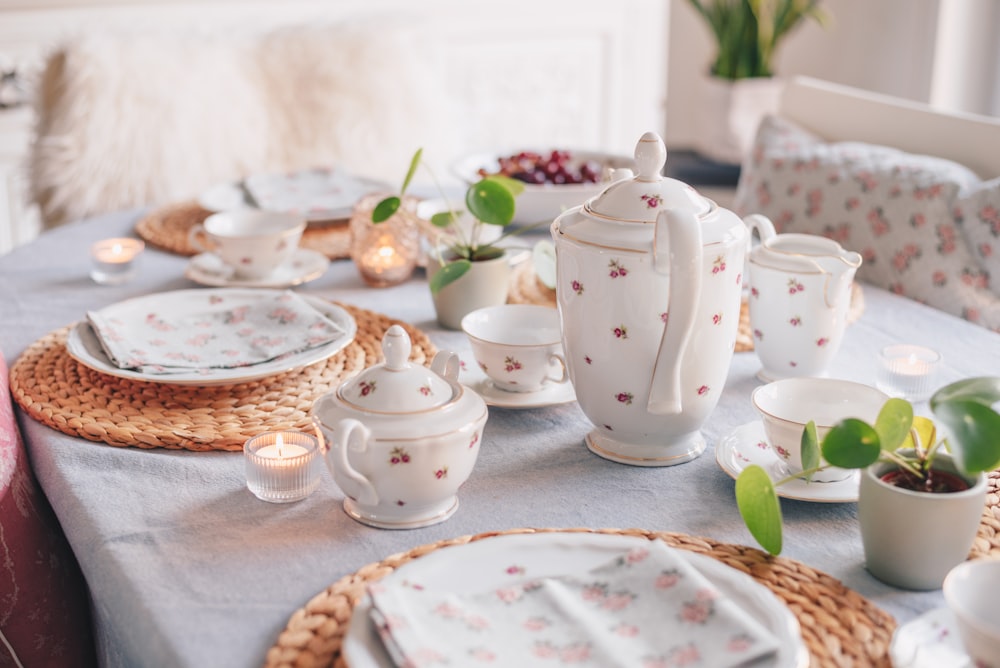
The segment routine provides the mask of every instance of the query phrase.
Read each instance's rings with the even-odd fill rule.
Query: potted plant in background
[[[791,31],[808,19],[814,20],[823,25],[827,19],[818,0],[689,0],[696,11],[706,22],[715,40],[716,53],[708,75],[703,79],[701,125],[696,149],[708,157],[723,163],[739,164],[751,144],[756,128],[763,116],[776,110],[782,83],[773,73],[773,59],[777,48]]]
[[[934,422],[924,417],[914,417],[911,403],[902,399],[888,399],[873,425],[852,417],[835,424],[819,443],[814,422],[809,422],[803,431],[801,447],[804,470],[795,477],[806,477],[829,466],[862,470],[858,510],[867,569],[883,582],[910,589],[938,589],[948,571],[967,557],[978,529],[985,502],[986,484],[983,473],[1000,467],[1000,415],[992,406],[1000,401],[1000,378],[983,377],[962,380],[939,389],[930,399],[931,412],[948,437],[939,439]],[[736,482],[736,501],[743,520],[758,543],[772,555],[782,552],[782,516],[776,488],[792,477],[773,482],[764,468],[753,464],[742,471]]]
[[[507,230],[515,215],[517,197],[523,190],[522,182],[500,175],[492,175],[483,178],[469,186],[465,194],[465,205],[471,219],[464,225],[462,213],[449,205],[445,211],[431,215],[432,235],[431,261],[428,266],[428,279],[438,319],[443,326],[460,330],[462,317],[475,309],[506,303],[511,270],[506,249],[497,243],[514,232]],[[422,149],[418,149],[413,156],[399,194],[384,198],[372,211],[372,221],[377,224],[387,220],[397,212],[418,168],[422,163]],[[498,226],[505,229],[500,236],[486,240],[484,226]]]

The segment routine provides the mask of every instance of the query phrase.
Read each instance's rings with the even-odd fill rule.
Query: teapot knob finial
[[[382,340],[382,349],[385,360],[385,368],[391,370],[399,370],[407,368],[411,349],[411,341],[405,329],[399,325],[392,325],[386,332]]]
[[[638,174],[637,179],[644,181],[656,181],[661,179],[661,174],[666,161],[666,149],[662,139],[656,132],[646,132],[637,143],[634,156]]]

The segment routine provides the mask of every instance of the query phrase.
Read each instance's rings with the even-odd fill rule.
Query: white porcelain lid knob
[[[409,337],[404,329],[399,325],[392,325],[385,333],[382,340],[382,348],[385,359],[385,368],[391,370],[401,370],[410,365],[408,361],[411,351],[412,345]]]
[[[634,155],[637,172],[636,180],[650,182],[662,180],[662,171],[666,162],[667,153],[663,142],[655,132],[646,132],[637,143]]]

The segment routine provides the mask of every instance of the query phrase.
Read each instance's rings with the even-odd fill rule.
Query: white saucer
[[[715,447],[716,461],[723,470],[734,479],[750,464],[758,464],[766,470],[774,482],[785,477],[784,465],[774,453],[766,442],[763,424],[759,420],[738,427],[719,441]],[[854,471],[851,476],[843,480],[832,482],[809,482],[799,479],[792,480],[776,487],[777,494],[784,498],[807,501],[833,503],[857,502],[860,476],[859,471]]]
[[[927,612],[919,617],[900,626],[895,631],[890,645],[889,652],[894,668],[972,668],[973,664],[963,647],[954,617],[948,608],[942,607]]]
[[[481,396],[488,406],[516,409],[544,407],[558,405],[577,401],[572,383],[568,381],[560,384],[548,383],[540,390],[533,392],[513,392],[501,389],[494,384],[482,371],[470,353],[460,355],[461,363],[460,381]]]
[[[236,287],[279,288],[295,286],[317,279],[325,273],[331,263],[326,256],[314,250],[299,248],[288,262],[280,266],[270,276],[254,279],[240,279],[232,277],[234,270],[213,253],[203,253],[195,256],[189,261],[184,274],[187,278],[199,284],[216,287]]]

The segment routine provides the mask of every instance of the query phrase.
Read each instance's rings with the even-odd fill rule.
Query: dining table
[[[243,454],[238,451],[124,447],[82,438],[44,424],[18,405],[18,418],[32,467],[78,559],[90,593],[101,666],[261,666],[294,613],[334,582],[386,557],[457,537],[522,529],[636,529],[671,532],[728,544],[756,546],[736,508],[733,479],[716,461],[716,449],[727,436],[759,419],[749,397],[760,384],[758,358],[751,352],[735,352],[720,401],[702,429],[708,448],[691,462],[665,467],[630,466],[590,453],[583,439],[592,426],[575,401],[514,407],[490,406],[477,463],[458,493],[458,510],[446,521],[415,529],[378,529],[353,520],[343,509],[344,494],[324,468],[318,489],[301,501],[283,504],[263,502],[248,490]],[[203,287],[183,275],[190,258],[149,245],[139,258],[135,278],[115,286],[91,281],[89,245],[103,238],[135,236],[135,227],[148,208],[105,214],[56,228],[0,257],[0,349],[11,366],[40,339],[85,318],[85,314],[134,297]],[[929,346],[943,354],[938,384],[966,377],[1000,373],[1000,334],[865,283],[860,317],[848,326],[829,376],[875,385],[879,351],[891,343]],[[907,591],[884,584],[866,572],[856,503],[782,499],[784,546],[782,556],[832,577],[903,624],[944,605],[942,591]],[[465,334],[439,327],[423,270],[396,286],[379,288],[367,285],[350,259],[335,259],[321,277],[294,288],[296,292],[381,314],[422,331],[437,349],[471,354]],[[545,229],[523,237],[528,242],[546,237]],[[917,413],[928,414],[927,402],[915,403]]]

